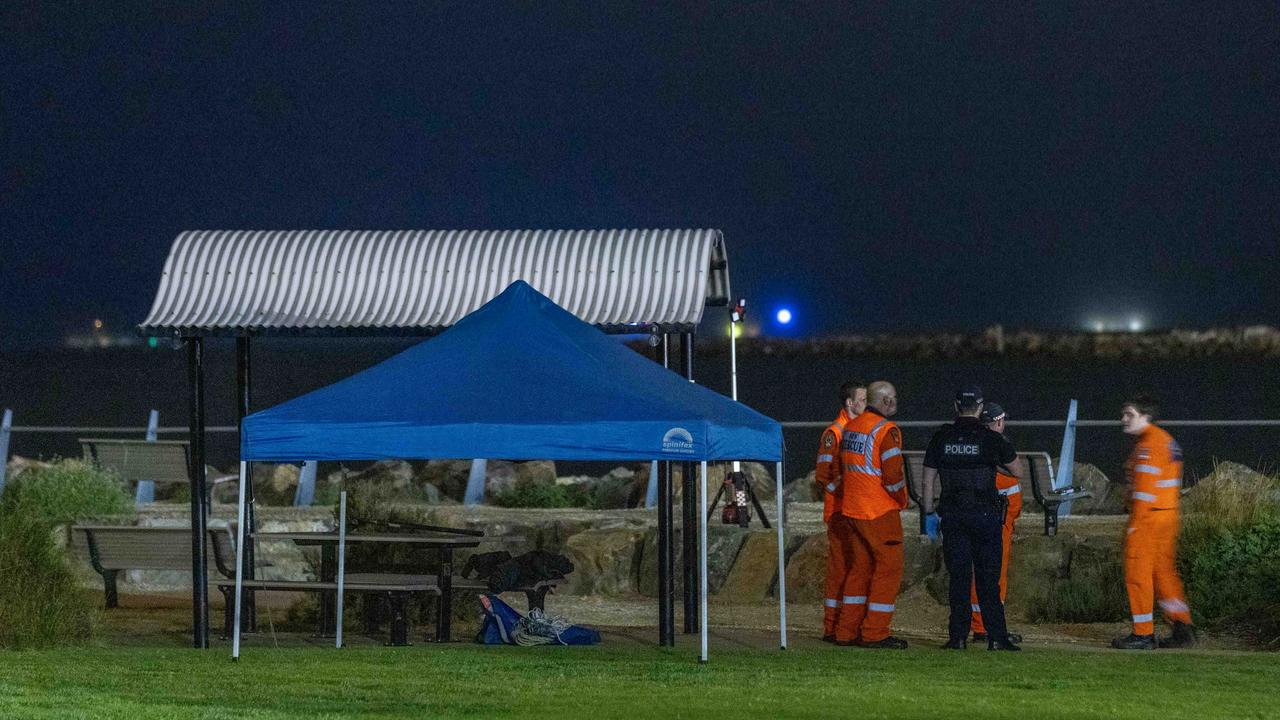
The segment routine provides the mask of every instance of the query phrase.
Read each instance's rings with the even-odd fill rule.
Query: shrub
[[[494,495],[490,500],[492,504],[502,507],[519,508],[578,508],[593,507],[593,496],[588,490],[579,485],[562,485],[546,483],[520,482],[505,491]]]
[[[13,648],[38,647],[88,640],[92,635],[97,618],[97,607],[88,594],[82,591],[66,561],[65,552],[55,542],[51,524],[38,514],[11,511],[15,504],[6,502],[4,511],[0,511],[0,647]]]
[[[1026,604],[1028,620],[1033,623],[1048,622],[1080,623],[1121,621],[1129,615],[1122,562],[1118,549],[1096,549],[1079,545],[1072,552],[1069,577],[1052,579],[1040,587],[1040,591],[1027,598]]]
[[[1179,550],[1180,570],[1187,587],[1188,599],[1198,624],[1240,632],[1260,643],[1280,644],[1280,496],[1280,479],[1257,474],[1216,472],[1197,486],[1188,497],[1186,514]]]
[[[67,562],[66,551],[55,542],[53,527],[91,517],[129,513],[133,505],[117,476],[78,460],[61,460],[48,467],[30,469],[15,477],[0,499],[0,647],[36,647],[88,640],[92,635],[97,619],[96,603],[81,589]]]
[[[16,476],[0,498],[0,514],[35,514],[50,525],[67,524],[86,518],[133,513],[133,502],[116,474],[79,460],[68,459],[58,461],[47,467],[32,468]]]

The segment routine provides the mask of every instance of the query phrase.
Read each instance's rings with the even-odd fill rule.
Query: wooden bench
[[[147,480],[159,483],[191,483],[190,448],[187,441],[162,440],[152,441],[139,440],[82,438],[77,441],[81,444],[84,460],[114,471],[126,482]]]
[[[1050,536],[1056,534],[1059,521],[1059,510],[1061,505],[1072,500],[1090,498],[1093,494],[1079,488],[1053,489],[1054,473],[1050,456],[1045,451],[1018,453],[1024,462],[1029,477],[1022,478],[1024,488],[1029,485],[1036,501],[1042,508],[1044,513],[1045,535]],[[904,469],[906,474],[908,494],[919,510],[922,506],[923,463],[925,453],[921,451],[903,451]],[[924,512],[920,511],[920,533],[924,533]],[[940,487],[935,489],[935,495],[940,492]]]
[[[390,610],[391,624],[389,646],[408,646],[411,627],[408,600],[414,592],[440,596],[440,591],[434,577],[422,576],[398,576],[381,581],[373,575],[358,580],[356,574],[348,574],[344,580],[344,594],[348,592],[385,600]],[[244,579],[241,583],[244,589],[253,591],[314,592],[336,596],[338,587],[336,582],[275,580],[252,580]],[[236,583],[232,580],[218,580],[215,584],[225,598],[223,640],[230,638],[234,626],[234,603]],[[328,628],[321,628],[322,635]]]
[[[116,608],[118,604],[117,577],[122,570],[166,570],[190,572],[192,565],[191,529],[186,527],[154,527],[91,525],[74,525],[72,529],[72,547],[79,547],[78,539],[83,538],[83,548],[92,566],[103,578],[106,608]],[[225,527],[208,529],[213,551],[209,559],[209,570],[233,579],[235,572],[235,548],[230,529]]]

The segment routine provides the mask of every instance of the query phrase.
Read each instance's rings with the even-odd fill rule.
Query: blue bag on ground
[[[558,618],[548,618],[539,610],[532,610],[527,618],[493,594],[482,594],[479,598],[484,614],[482,626],[477,636],[477,641],[484,644],[537,645],[549,644],[566,645],[587,645],[598,644],[602,639],[597,631],[582,626],[570,625]]]

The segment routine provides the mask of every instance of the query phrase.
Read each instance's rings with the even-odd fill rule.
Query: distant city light
[[[792,313],[789,309],[785,308],[777,310],[776,317],[778,323],[784,325],[790,324],[793,318]]]
[[[1096,317],[1089,317],[1082,323],[1084,328],[1089,331],[1098,333],[1109,332],[1144,332],[1148,326],[1146,319],[1139,314]]]

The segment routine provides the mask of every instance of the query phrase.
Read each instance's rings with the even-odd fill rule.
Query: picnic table
[[[436,640],[447,643],[451,637],[453,551],[459,548],[475,548],[486,540],[483,536],[468,534],[428,533],[357,533],[345,534],[345,543],[375,543],[409,545],[419,548],[438,551],[440,560],[436,580],[440,595],[440,604],[436,622]],[[302,546],[317,546],[321,547],[320,583],[336,582],[338,532],[254,532],[253,537],[257,540],[286,540]],[[322,634],[332,631],[335,621],[334,596],[326,593],[321,595],[320,629]]]

